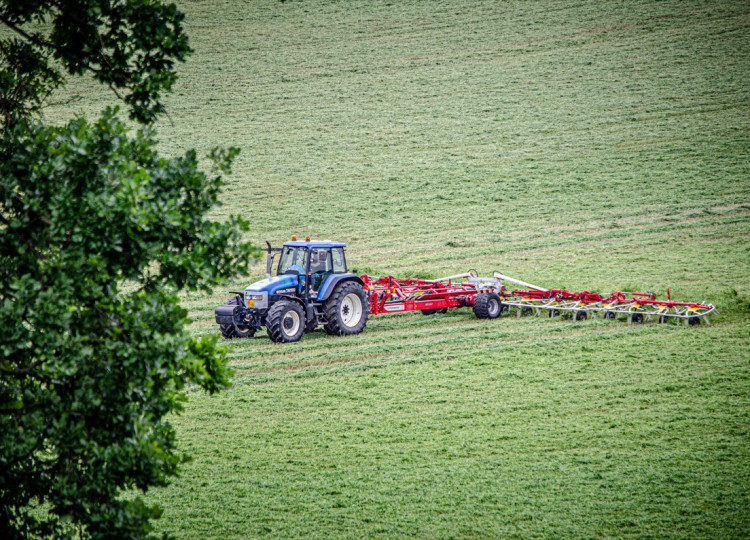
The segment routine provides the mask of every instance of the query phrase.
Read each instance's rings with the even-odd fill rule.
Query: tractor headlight
[[[267,295],[264,293],[259,293],[245,292],[245,300],[246,306],[250,308],[263,309],[267,307]]]

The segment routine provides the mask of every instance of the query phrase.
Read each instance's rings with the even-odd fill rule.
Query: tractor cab
[[[284,243],[281,248],[274,248],[267,242],[267,255],[266,278],[247,286],[244,291],[233,291],[236,296],[215,309],[216,320],[225,338],[252,337],[257,329],[264,325],[271,340],[279,342],[298,340],[304,331],[312,331],[322,324],[326,333],[334,335],[349,335],[361,332],[367,321],[368,300],[361,277],[348,272],[344,250],[346,244],[329,240],[313,241],[308,237],[302,242],[293,237],[291,241]],[[276,275],[272,276],[275,254],[280,254],[276,269]]]
[[[306,285],[310,287],[310,293],[318,293],[322,285],[331,274],[343,274],[347,272],[346,263],[344,252],[345,244],[328,241],[307,241],[293,241],[285,243],[281,249],[281,255],[277,269],[277,276],[288,275],[300,276],[299,283],[299,293],[304,294]]]

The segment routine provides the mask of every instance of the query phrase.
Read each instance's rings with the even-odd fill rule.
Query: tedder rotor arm
[[[530,284],[501,274],[497,272],[494,272],[493,276],[497,279],[508,282],[513,283],[520,286],[525,287],[542,292],[547,292],[548,289]]]

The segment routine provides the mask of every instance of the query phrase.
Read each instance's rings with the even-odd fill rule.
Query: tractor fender
[[[269,307],[281,300],[285,300],[294,302],[298,304],[304,308],[304,302],[299,297],[292,295],[283,294],[279,295],[275,294],[269,297]]]
[[[349,281],[354,281],[364,287],[364,283],[357,275],[349,273],[343,273],[341,274],[333,274],[327,277],[319,290],[317,300],[323,302],[329,298],[338,284]]]

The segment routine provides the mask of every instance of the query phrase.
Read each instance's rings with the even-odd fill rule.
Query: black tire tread
[[[298,341],[303,333],[306,323],[304,312],[301,307],[292,301],[280,300],[269,308],[266,318],[266,330],[269,337],[273,342],[280,343]],[[283,315],[287,312],[289,308],[295,306],[297,307],[301,316],[301,327],[302,329],[296,339],[290,339],[282,330],[282,321]]]
[[[503,310],[502,307],[502,303],[498,294],[493,292],[491,293],[483,293],[477,294],[473,306],[473,310],[476,317],[480,319],[489,319],[498,317]],[[498,303],[498,309],[497,313],[493,315],[490,311],[490,305],[493,300]]]
[[[368,307],[369,305],[365,291],[360,285],[352,281],[347,281],[338,285],[325,304],[324,309],[326,322],[324,326],[324,331],[329,335],[341,336],[342,335],[354,335],[359,333],[365,328],[368,318]],[[362,318],[359,325],[351,329],[340,324],[338,316],[340,304],[344,297],[352,292],[356,292],[359,296],[362,302],[363,312]]]
[[[220,330],[221,334],[224,339],[232,339],[236,336],[234,326],[229,324],[220,324]]]

